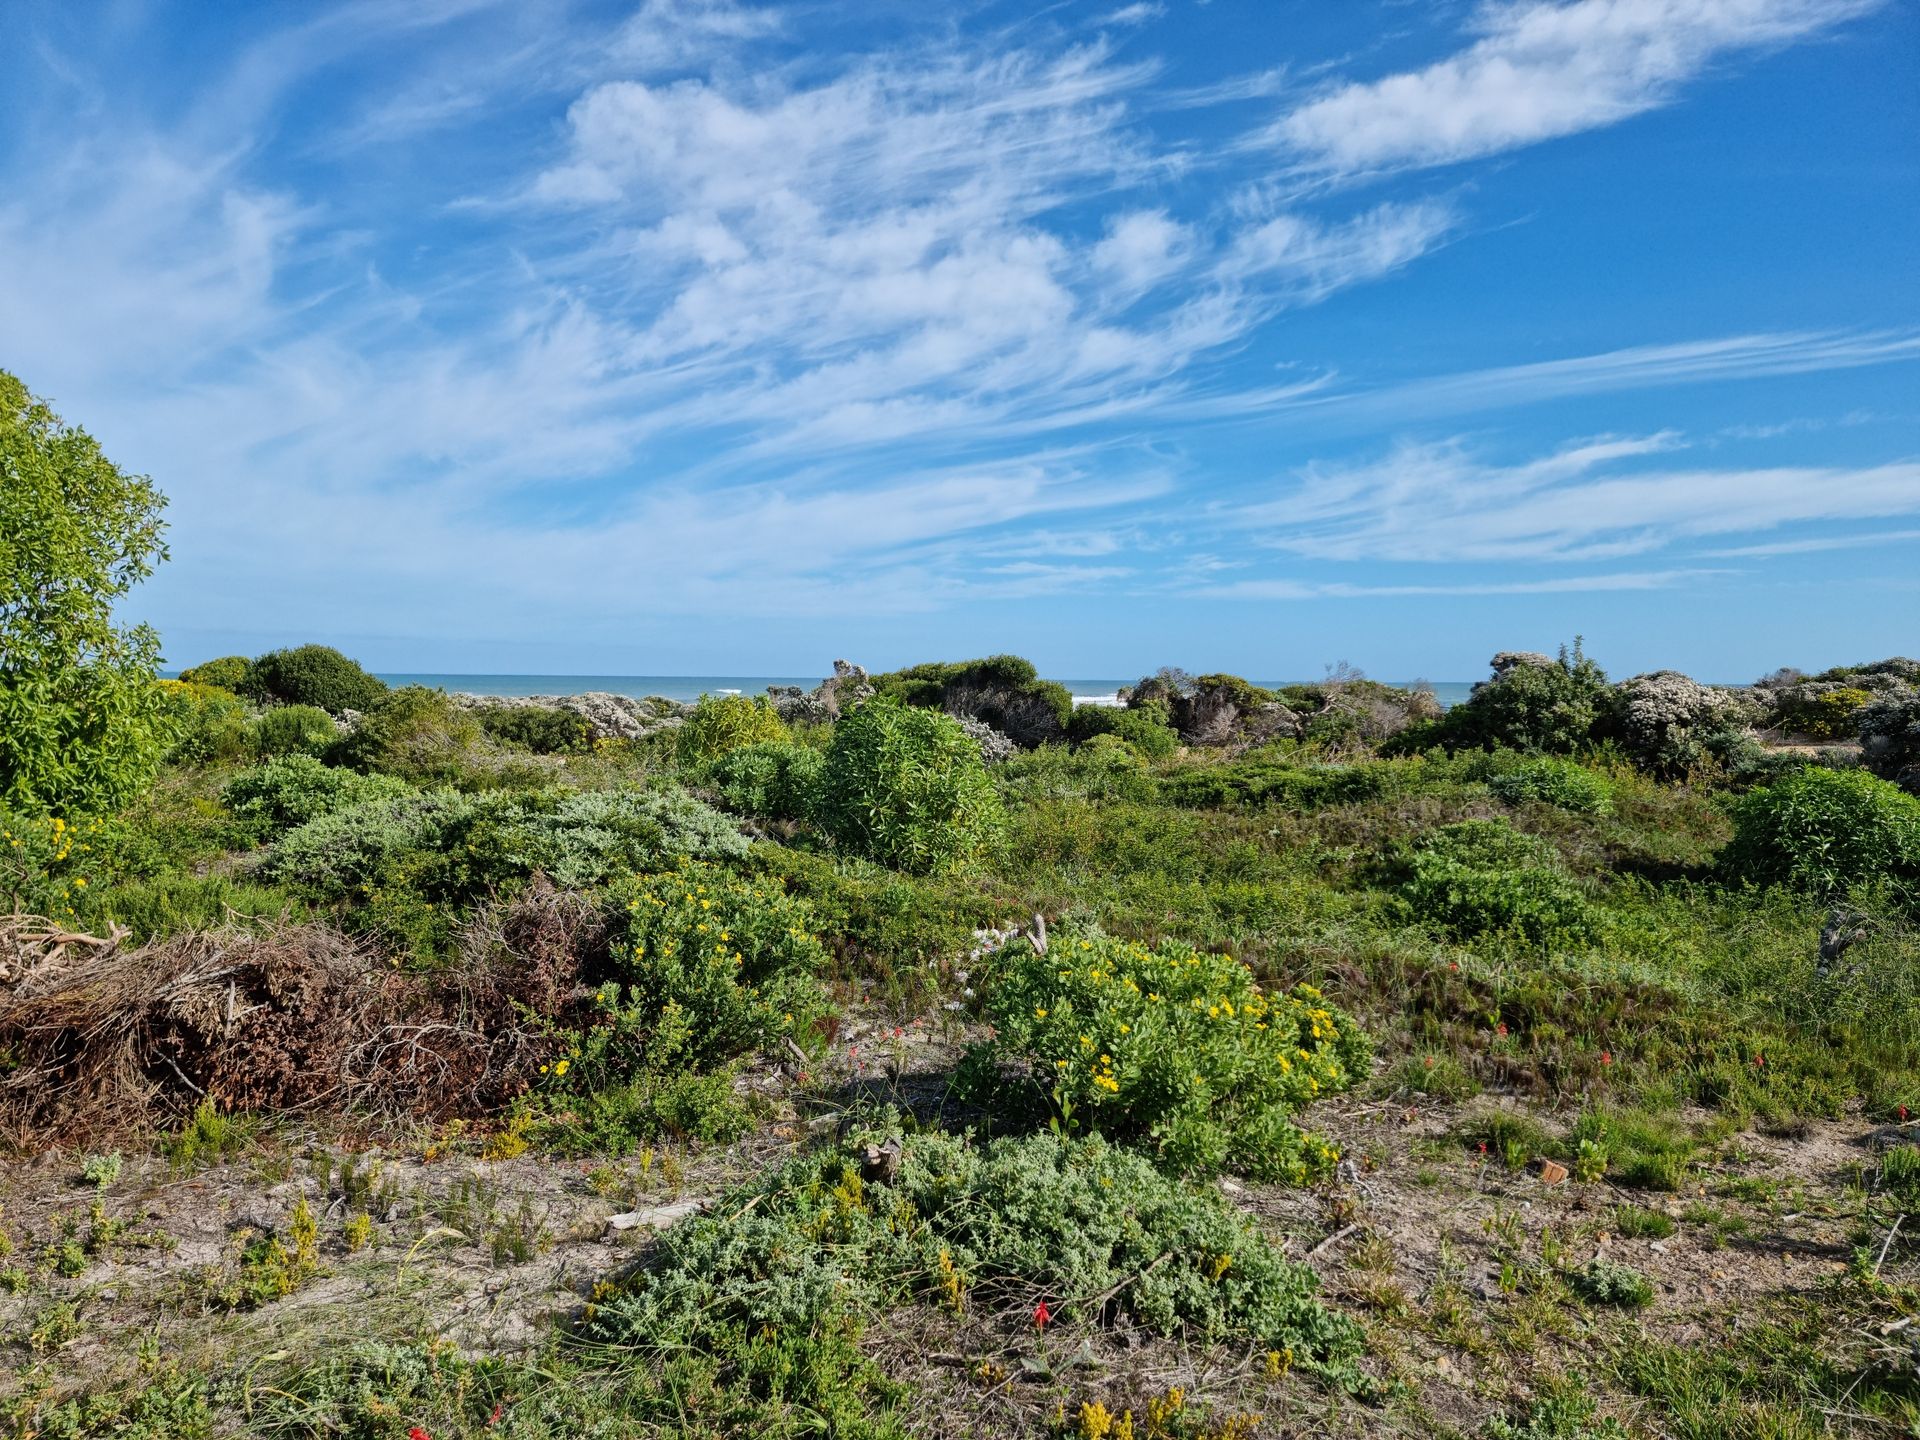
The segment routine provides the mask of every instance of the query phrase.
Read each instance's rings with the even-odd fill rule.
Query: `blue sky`
[[[1715,680],[1920,650],[1920,18],[1905,0],[1225,0],[1054,6],[444,0],[308,5],[25,2],[9,7],[11,66],[0,104],[0,361],[171,495],[173,561],[137,598],[176,662],[322,638],[384,669],[807,674],[841,654],[875,665],[1015,649],[1056,675],[1128,675],[1166,662],[1278,678],[1346,659],[1381,677],[1472,678],[1495,648],[1547,649],[1575,634],[1616,674],[1672,665]]]

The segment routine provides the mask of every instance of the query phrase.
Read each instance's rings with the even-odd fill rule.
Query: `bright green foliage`
[[[762,742],[733,749],[713,766],[710,779],[726,804],[738,812],[764,819],[783,821],[805,819],[812,811],[826,757],[819,749],[781,742]]]
[[[11,811],[0,804],[0,913],[29,913],[63,919],[76,915],[88,898],[87,892],[96,885],[99,842],[104,822],[95,819],[73,824],[59,818]]]
[[[683,764],[706,765],[743,746],[788,741],[791,734],[766,697],[703,694],[676,734],[677,753]]]
[[[418,783],[451,783],[468,777],[487,741],[474,714],[459,707],[441,690],[408,685],[376,697],[354,731],[339,742],[331,756],[336,762],[361,771],[380,771]]]
[[[1545,756],[1526,761],[1510,771],[1492,776],[1488,785],[1496,796],[1511,805],[1531,801],[1578,813],[1597,815],[1610,813],[1612,809],[1612,788],[1605,778],[1591,770],[1565,759]]]
[[[363,711],[374,705],[387,691],[387,686],[338,650],[326,646],[312,644],[270,652],[253,661],[244,680],[244,691],[262,701],[313,705],[336,715],[348,710]]]
[[[534,706],[488,705],[473,712],[488,735],[495,740],[541,754],[572,754],[585,752],[591,745],[591,729],[580,716],[563,709]]]
[[[1132,709],[1095,705],[1085,705],[1074,709],[1067,728],[1068,737],[1077,742],[1086,742],[1099,735],[1114,735],[1132,745],[1143,755],[1157,759],[1172,755],[1179,748],[1179,736],[1167,720],[1163,707],[1147,706]]]
[[[1166,802],[1180,807],[1256,809],[1269,806],[1303,810],[1367,800],[1419,787],[1426,762],[1419,759],[1395,762],[1368,761],[1351,764],[1307,764],[1285,755],[1255,752],[1240,758],[1195,765],[1164,775],[1159,791]]]
[[[253,662],[245,656],[227,656],[208,661],[180,672],[178,679],[184,683],[216,687],[237,693],[245,693]]]
[[[815,818],[842,847],[909,873],[930,873],[966,864],[989,852],[999,840],[1004,823],[1000,802],[976,744],[950,716],[875,698],[838,720],[820,779]]]
[[[1723,856],[1729,874],[1757,885],[1782,884],[1823,897],[1834,895],[1855,884],[1889,881],[1902,888],[1920,884],[1920,799],[1864,771],[1808,768],[1770,787],[1753,790],[1733,804],[1734,839]]]
[[[320,816],[288,832],[270,852],[262,868],[263,876],[326,896],[347,896],[380,880],[396,861],[414,852],[438,852],[446,849],[451,836],[474,815],[475,801],[445,792],[409,792],[385,798],[370,799]]]
[[[1872,692],[1854,687],[1845,687],[1795,700],[1781,707],[1777,722],[1785,729],[1818,740],[1838,741],[1858,738],[1858,712],[1874,698]]]
[[[113,810],[151,781],[170,739],[167,704],[155,683],[160,641],[151,627],[116,625],[113,606],[166,558],[160,514],[165,501],[149,479],[121,472],[85,431],[67,425],[12,374],[0,370],[0,803],[71,817]]]
[[[1555,1381],[1548,1377],[1541,1382],[1541,1391],[1514,1417],[1498,1416],[1489,1421],[1486,1430],[1487,1440],[1630,1440],[1629,1432],[1613,1418],[1597,1416],[1595,1407],[1580,1385],[1567,1380]]]
[[[1399,888],[1400,897],[1413,916],[1462,939],[1495,932],[1512,932],[1540,945],[1577,943],[1590,937],[1593,928],[1590,906],[1557,864],[1550,848],[1500,821],[1473,820],[1443,827],[1416,845]]]
[[[471,861],[482,880],[498,884],[540,872],[565,888],[588,888],[640,870],[656,868],[680,857],[709,859],[745,857],[749,846],[728,817],[683,791],[619,790],[544,792],[490,805],[466,839]]]
[[[207,765],[240,759],[251,749],[247,706],[229,690],[201,683],[163,680],[156,682],[168,720],[167,729],[173,740],[165,758],[174,764]]]
[[[1031,662],[1011,654],[960,662],[932,662],[872,677],[877,694],[909,705],[971,715],[1007,735],[1017,744],[1028,747],[1061,739],[1073,711],[1071,692],[1057,683],[1041,680]]]
[[[1157,792],[1155,776],[1140,754],[1118,739],[1097,737],[1076,748],[1049,746],[1014,754],[991,772],[1003,798],[1010,802],[1067,799],[1140,802],[1152,801]]]
[[[908,1135],[892,1182],[862,1180],[857,1142],[797,1157],[717,1204],[710,1215],[676,1225],[661,1239],[653,1261],[596,1310],[591,1337],[615,1346],[666,1351],[682,1346],[724,1352],[744,1333],[819,1334],[921,1295],[960,1307],[975,1293],[987,1304],[995,1292],[1047,1296],[1060,1324],[1100,1323],[1108,1303],[1148,1330],[1197,1342],[1234,1341],[1291,1354],[1295,1366],[1339,1380],[1354,1380],[1349,1364],[1361,1346],[1358,1326],[1319,1303],[1312,1271],[1285,1259],[1253,1224],[1215,1193],[1170,1180],[1137,1155],[1102,1141],[1039,1135],[978,1145],[943,1134]]]
[[[815,975],[825,966],[825,952],[812,931],[812,911],[773,880],[749,880],[718,866],[690,862],[674,870],[641,877],[614,892],[626,929],[612,956],[610,977],[596,996],[600,1020],[572,1041],[549,1078],[555,1089],[588,1092],[631,1083],[646,1074],[709,1069],[760,1048],[782,1035],[805,1035],[827,1006]]]
[[[275,838],[321,817],[367,802],[410,795],[413,790],[402,781],[386,775],[365,775],[324,764],[310,755],[297,753],[278,757],[237,775],[222,789],[222,801],[258,840]]]
[[[1276,995],[1263,990],[1243,962],[1170,941],[1154,949],[1096,934],[1054,936],[1044,956],[1022,939],[1005,949],[989,1000],[995,1037],[976,1051],[969,1068],[974,1086],[994,1089],[1003,1064],[1015,1065],[1049,1098],[1058,1124],[1146,1144],[1175,1173],[1206,1173],[1225,1167],[1263,1178],[1298,1182],[1329,1167],[1337,1156],[1330,1146],[1299,1131],[1291,1116],[1312,1099],[1346,1089],[1368,1073],[1370,1048],[1352,1019],[1307,985]]]
[[[264,714],[253,731],[254,747],[263,758],[286,754],[299,753],[315,756],[323,755],[339,738],[340,729],[326,711],[314,706],[297,704],[273,708]]]
[[[1404,732],[1406,743],[1445,745],[1448,749],[1505,747],[1532,753],[1571,754],[1587,743],[1608,702],[1609,690],[1605,671],[1584,655],[1577,639],[1571,651],[1562,646],[1556,660],[1547,664],[1518,663],[1509,668],[1500,677],[1477,688],[1468,700],[1454,707],[1438,722]]]

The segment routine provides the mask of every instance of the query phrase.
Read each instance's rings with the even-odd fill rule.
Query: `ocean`
[[[658,696],[689,703],[708,693],[764,694],[769,685],[794,685],[809,691],[820,683],[820,676],[530,675],[420,673],[383,673],[378,677],[392,685],[422,685],[457,692],[496,696],[569,695],[597,691],[632,697]],[[1077,703],[1112,703],[1118,689],[1135,684],[1139,676],[1122,679],[1064,679],[1060,681],[1074,696]],[[1473,681],[1426,682],[1444,707],[1466,700]],[[1269,689],[1313,681],[1258,681],[1253,682]]]

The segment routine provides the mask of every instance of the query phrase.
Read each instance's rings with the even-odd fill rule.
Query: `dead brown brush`
[[[286,924],[204,931],[128,948],[123,933],[102,937],[71,934],[35,916],[0,920],[0,1133],[28,1148],[57,1136],[66,1144],[158,1124],[209,1099],[224,1111],[291,1112],[324,1105],[333,1112],[437,1117],[484,1115],[523,1091],[551,1045],[548,1022],[565,1023],[590,993],[579,980],[606,947],[606,927],[590,903],[541,883],[485,911],[469,926],[461,966],[437,976],[404,975],[367,946],[321,924]]]

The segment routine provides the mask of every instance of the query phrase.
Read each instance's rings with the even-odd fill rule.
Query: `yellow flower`
[[[564,1076],[568,1069],[570,1064],[569,1060],[563,1058],[556,1063],[554,1067],[554,1072],[556,1076]]]
[[[1049,1013],[1047,1009],[1036,1005],[1035,1010],[1035,1015],[1036,1019],[1045,1019]]]

